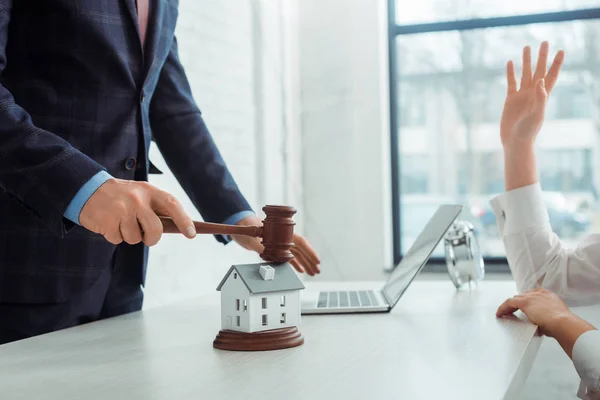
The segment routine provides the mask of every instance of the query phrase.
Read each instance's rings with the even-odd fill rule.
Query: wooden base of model
[[[279,329],[250,333],[228,330],[221,330],[213,342],[213,347],[221,350],[240,351],[259,351],[276,350],[290,348],[302,345],[304,343],[304,339],[297,327],[288,327]]]

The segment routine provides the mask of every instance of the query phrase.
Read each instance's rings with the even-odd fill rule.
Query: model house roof
[[[250,292],[254,294],[283,291],[300,290],[305,288],[303,284],[289,263],[278,264],[262,263],[257,264],[233,265],[226,274],[218,286],[216,291],[220,291],[223,285],[232,272],[236,272]],[[270,279],[265,279],[261,273],[261,267],[272,267],[274,270],[274,276]]]

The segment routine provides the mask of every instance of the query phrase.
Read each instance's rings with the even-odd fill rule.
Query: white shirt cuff
[[[596,330],[591,330],[582,334],[577,340],[574,345],[572,355],[572,359],[576,370],[586,388],[588,398],[600,398],[591,396],[600,394],[600,331]]]
[[[583,380],[582,380],[578,389],[577,396],[579,399],[586,400],[600,400],[600,392],[588,388]]]
[[[549,218],[546,206],[543,200],[541,187],[539,183],[535,183],[527,186],[505,192],[505,193],[493,198],[490,203],[496,217],[499,230],[503,236],[522,232],[531,227],[543,225],[549,225]]]

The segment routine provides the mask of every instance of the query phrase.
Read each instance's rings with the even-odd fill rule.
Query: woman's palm
[[[504,106],[501,122],[501,134],[503,143],[512,138],[521,141],[529,141],[533,140],[539,131],[543,123],[545,106],[547,96],[543,88],[543,94],[539,94],[539,88],[535,87],[521,90],[512,94],[508,94]]]

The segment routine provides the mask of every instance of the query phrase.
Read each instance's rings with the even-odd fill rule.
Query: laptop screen
[[[447,231],[461,211],[463,207],[462,205],[441,205],[428,222],[414,242],[410,249],[406,252],[400,263],[397,265],[383,288],[384,295],[390,306],[394,306],[412,281],[416,277],[427,261]]]

